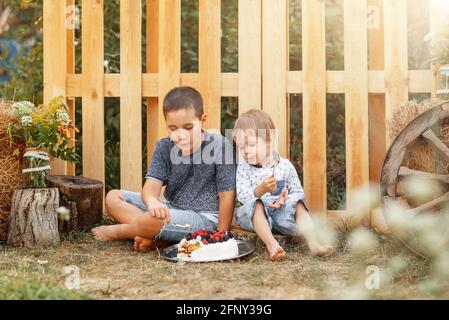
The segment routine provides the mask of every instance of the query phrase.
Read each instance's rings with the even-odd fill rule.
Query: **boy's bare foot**
[[[135,251],[140,252],[147,252],[153,250],[157,248],[165,248],[171,245],[171,243],[167,241],[161,240],[153,240],[136,236],[135,238],[134,247]]]
[[[325,257],[329,256],[333,253],[334,249],[332,246],[328,245],[317,245],[311,248],[310,247],[311,254],[314,256],[321,257]]]
[[[140,237],[136,236],[135,238],[134,245],[134,250],[138,252],[147,252],[155,249],[156,247],[155,241],[153,240]]]
[[[286,256],[286,254],[284,250],[281,246],[278,245],[270,248],[268,248],[268,250],[270,255],[270,259],[274,261],[278,261],[284,259]]]
[[[114,241],[115,239],[116,233],[113,227],[115,226],[101,226],[93,229],[92,228],[92,232],[96,240],[108,242],[106,241]]]

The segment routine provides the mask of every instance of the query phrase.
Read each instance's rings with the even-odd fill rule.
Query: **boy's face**
[[[271,153],[271,145],[265,141],[265,139],[258,137],[253,133],[249,133],[242,130],[239,130],[235,137],[235,141],[239,151],[240,155],[250,164],[257,165],[264,161]]]
[[[202,129],[208,116],[204,113],[199,119],[195,114],[195,110],[191,108],[169,111],[166,115],[166,123],[171,139],[178,147],[181,151],[183,155],[190,155],[200,147],[202,142]]]

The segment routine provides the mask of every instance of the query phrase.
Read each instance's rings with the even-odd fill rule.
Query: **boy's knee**
[[[260,199],[256,200],[256,202],[255,209],[261,211],[259,210],[264,210],[264,206],[263,202]]]
[[[118,200],[123,200],[123,194],[121,190],[112,190],[106,194],[105,203],[106,208],[113,206],[117,201]]]
[[[255,205],[253,215],[253,220],[255,215],[265,214],[265,210],[263,202],[259,199],[257,199]]]

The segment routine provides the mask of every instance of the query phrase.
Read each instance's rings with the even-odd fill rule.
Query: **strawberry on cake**
[[[199,230],[188,234],[178,245],[178,252],[177,257],[179,260],[200,262],[207,261],[215,261],[235,258],[239,255],[238,245],[232,233],[227,231],[226,232],[215,230],[211,231],[207,230]]]

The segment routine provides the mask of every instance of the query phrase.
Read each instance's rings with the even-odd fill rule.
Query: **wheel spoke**
[[[449,161],[449,149],[436,135],[431,129],[426,130],[422,135],[427,141],[431,143],[437,152],[447,161]]]
[[[449,183],[449,176],[447,175],[443,175],[425,172],[423,171],[414,170],[404,166],[402,166],[397,174],[401,177],[405,177],[414,176],[421,178],[429,179],[433,179],[445,182],[445,183]]]
[[[449,202],[449,191],[441,196],[424,204],[420,206],[406,211],[407,214],[417,214],[427,212],[434,211],[442,206],[443,203]]]

